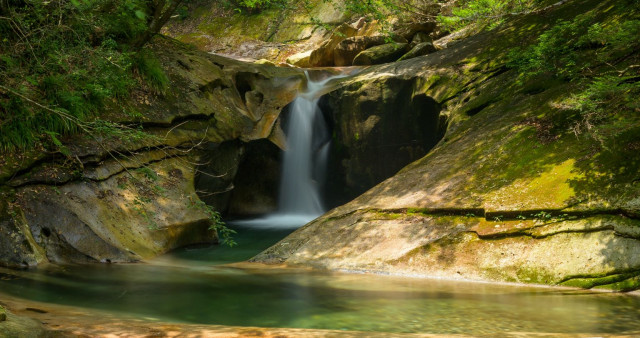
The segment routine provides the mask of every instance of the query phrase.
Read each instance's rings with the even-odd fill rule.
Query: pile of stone
[[[433,53],[438,50],[433,43],[433,39],[439,37],[437,23],[433,21],[397,23],[390,33],[383,34],[377,31],[375,22],[366,22],[365,18],[361,18],[350,24],[345,23],[337,27],[325,41],[317,49],[293,55],[287,59],[288,63],[300,67],[362,66],[387,63],[404,60]]]

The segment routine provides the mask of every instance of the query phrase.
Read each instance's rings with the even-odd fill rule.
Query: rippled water
[[[273,269],[243,269],[219,266],[215,264],[246,259],[284,236],[286,230],[250,230],[241,228],[237,237],[240,248],[204,247],[180,251],[147,264],[74,266],[18,272],[1,271],[0,286],[3,292],[27,299],[106,310],[166,321],[245,326],[308,328],[400,332],[489,334],[509,332],[595,333],[611,333],[640,332],[640,296],[559,289],[526,287],[380,276]]]

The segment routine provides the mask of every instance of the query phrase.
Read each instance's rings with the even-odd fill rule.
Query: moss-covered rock
[[[14,189],[0,188],[0,266],[5,266],[13,268],[25,268],[37,265],[46,260],[43,249],[37,244],[28,228],[28,224],[23,211],[17,204]]]
[[[638,287],[640,243],[638,205],[640,163],[635,145],[640,143],[640,122],[634,109],[619,109],[613,119],[602,122],[601,128],[615,128],[617,121],[625,121],[625,128],[602,139],[572,132],[570,128],[579,114],[561,104],[581,90],[575,83],[542,78],[534,91],[519,82],[519,74],[506,66],[508,47],[536,37],[548,27],[548,22],[571,19],[580,13],[591,12],[613,20],[624,13],[615,12],[614,1],[586,0],[554,7],[542,17],[534,14],[514,17],[495,31],[476,34],[435,53],[393,64],[369,67],[345,83],[344,96],[350,89],[358,99],[343,102],[347,111],[367,101],[371,92],[360,89],[381,85],[381,78],[401,82],[413,78],[412,97],[423,95],[442,107],[441,113],[448,118],[447,132],[432,151],[352,201],[325,214],[258,256],[256,260],[309,265],[326,268],[464,279],[598,287],[627,291]],[[350,128],[358,135],[368,123],[353,123]],[[368,105],[359,121],[365,121],[373,107]],[[608,69],[593,69],[594,76]],[[635,53],[626,63],[638,60]],[[352,149],[345,147],[345,154],[351,155]]]
[[[422,78],[416,77],[399,78],[392,76],[383,76],[367,81],[348,84],[322,97],[320,103],[324,112],[330,115],[334,123],[333,141],[330,152],[327,185],[328,204],[346,202],[394,174],[404,166],[423,156],[441,139],[447,126],[441,113],[441,106],[431,97],[422,93],[418,88]]]
[[[345,39],[336,45],[333,55],[334,66],[348,66],[352,65],[355,57],[362,52],[373,47],[383,45],[387,43],[387,36],[377,35],[375,36],[357,36]],[[401,44],[407,42],[403,37],[395,37],[396,42]]]
[[[175,248],[193,243],[212,242],[217,238],[215,231],[209,230],[210,220],[196,191],[195,172],[218,176],[220,180],[208,188],[225,190],[231,187],[241,158],[240,151],[244,144],[256,140],[272,142],[275,149],[284,145],[284,135],[277,122],[282,108],[292,101],[305,80],[304,74],[298,69],[246,63],[200,52],[171,39],[158,38],[151,44],[165,68],[170,80],[170,90],[161,95],[142,87],[132,93],[132,99],[122,107],[115,107],[101,115],[103,119],[142,126],[147,135],[78,135],[62,140],[69,151],[68,156],[52,153],[41,156],[6,156],[3,162],[11,175],[1,174],[0,188],[0,264],[16,268],[33,266],[46,262],[130,262],[153,257]],[[206,199],[217,211],[226,212],[230,194],[226,193],[216,200]],[[215,165],[195,165],[212,158],[216,158]],[[133,116],[124,111],[137,111]]]
[[[397,60],[400,61],[410,59],[415,57],[422,56],[435,52],[437,49],[432,42],[419,42],[405,54]]]
[[[189,5],[189,14],[186,18],[173,20],[163,29],[163,33],[195,46],[204,51],[210,51],[239,58],[258,59],[266,59],[277,63],[285,61],[289,56],[298,52],[315,49],[324,42],[334,28],[348,20],[349,14],[343,9],[330,2],[319,0],[312,0],[307,2],[297,2],[287,6],[276,6],[255,13],[237,12],[227,8],[221,2],[213,1],[206,4],[194,3]]]
[[[403,55],[406,51],[408,44],[404,43],[389,43],[383,45],[377,46],[364,50],[354,57],[353,61],[353,65],[357,66],[383,64],[395,61]]]
[[[0,306],[0,334],[5,337],[16,337],[35,338],[48,336],[45,327],[39,322],[30,318],[16,315],[12,313]]]

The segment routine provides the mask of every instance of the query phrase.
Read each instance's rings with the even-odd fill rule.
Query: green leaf
[[[146,15],[143,11],[139,10],[136,10],[134,13],[136,17],[142,20],[145,20],[146,19]]]

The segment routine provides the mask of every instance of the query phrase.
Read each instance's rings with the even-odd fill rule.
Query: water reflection
[[[114,265],[110,266],[69,266],[63,269],[56,269],[22,272],[19,279],[3,280],[1,285],[4,292],[28,299],[127,313],[169,321],[228,325],[361,330],[367,331],[487,334],[505,332],[606,333],[622,333],[626,331],[640,331],[640,299],[634,296],[563,290],[430,280],[408,279],[378,276],[293,271],[247,270],[196,265],[183,267],[160,265]]]
[[[497,334],[509,332],[586,333],[640,333],[640,298],[636,296],[561,289],[522,287],[499,285],[298,270],[224,267],[218,264],[245,260],[272,244],[293,230],[244,228],[236,224],[238,248],[230,248],[213,246],[187,249],[160,258],[148,264],[70,266],[24,271],[0,270],[0,290],[15,296],[32,300],[105,310],[147,319],[151,318],[164,321],[241,326],[280,327],[396,332],[413,332],[451,334]]]

